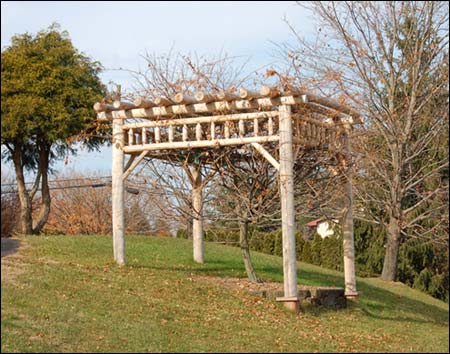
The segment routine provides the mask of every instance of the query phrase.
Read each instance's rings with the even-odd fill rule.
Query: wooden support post
[[[112,167],[112,206],[113,240],[114,260],[120,265],[125,265],[125,239],[124,234],[125,230],[124,217],[124,184],[123,180],[124,158],[124,132],[122,128],[123,124],[122,119],[114,119],[113,122]]]
[[[343,246],[344,264],[345,286],[345,297],[354,297],[359,296],[356,287],[355,262],[354,237],[354,231],[353,214],[352,210],[353,206],[352,175],[351,146],[348,134],[350,128],[349,126],[347,132],[344,136],[346,154],[346,158],[344,162],[346,169],[347,178],[346,179],[345,194],[344,198],[345,202],[343,219],[342,223],[343,233]]]
[[[293,130],[292,126],[291,109],[290,105],[281,105],[279,108],[279,127],[280,165],[280,193],[281,201],[282,223],[283,262],[284,286],[284,298],[288,299],[285,303],[286,307],[292,310],[298,310],[297,268],[296,260],[295,237],[296,226],[295,221],[294,192],[293,167],[293,156],[292,135]]]
[[[193,255],[194,261],[200,263],[204,263],[204,256],[203,233],[203,222],[202,213],[203,209],[202,190],[202,185],[201,166],[195,166],[191,169],[192,179],[192,188],[193,186],[192,195],[193,217]]]

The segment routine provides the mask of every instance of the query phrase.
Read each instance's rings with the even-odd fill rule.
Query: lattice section
[[[127,124],[123,125],[125,136],[124,152],[135,152],[147,150],[153,150],[174,149],[240,145],[251,143],[260,143],[278,141],[278,111],[260,112],[219,116],[187,118]]]

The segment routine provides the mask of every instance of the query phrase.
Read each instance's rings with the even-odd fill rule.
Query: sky
[[[247,70],[254,70],[269,64],[276,64],[277,58],[274,42],[292,41],[293,37],[284,18],[306,37],[313,32],[313,25],[310,14],[292,1],[245,2],[241,1],[208,2],[202,1],[196,2],[180,1],[162,2],[107,1],[103,2],[89,1],[1,1],[1,44],[2,50],[10,44],[10,40],[13,35],[28,32],[34,34],[56,22],[60,24],[62,30],[67,30],[75,47],[86,55],[101,62],[105,69],[101,76],[103,83],[113,82],[121,85],[123,93],[132,88],[132,77],[120,68],[136,70],[144,66],[142,56],[146,53],[166,54],[171,49],[185,53],[196,53],[200,55],[218,55],[221,51],[233,56],[237,56],[249,59]],[[57,174],[64,174],[69,170],[76,170],[88,174],[95,172],[105,175],[110,174],[111,162],[111,150],[104,147],[100,152],[87,152],[79,149],[77,156],[69,156],[68,163],[58,162],[53,166]],[[2,161],[2,172],[12,170],[11,165],[5,165]]]

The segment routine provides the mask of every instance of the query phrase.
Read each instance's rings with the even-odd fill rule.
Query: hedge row
[[[313,241],[304,240],[299,232],[296,235],[296,250],[297,260],[323,266],[332,269],[343,270],[342,251],[342,241],[340,241],[340,236],[333,236],[323,239],[317,234]],[[281,231],[263,232],[252,229],[249,233],[249,244],[251,250],[273,255],[282,256],[282,235]],[[218,242],[233,246],[239,246],[239,231],[209,230],[205,232],[205,241],[212,242]],[[177,237],[186,239],[189,238],[186,230],[180,229],[177,233]]]
[[[440,248],[416,239],[411,239],[404,242],[400,248],[398,272],[398,279],[409,286],[425,292],[435,297],[448,302],[449,292],[448,248]],[[374,227],[360,222],[354,222],[356,272],[358,276],[371,277],[380,275],[382,270],[385,248],[385,234]],[[296,248],[297,260],[336,270],[343,271],[343,249],[341,233],[337,228],[334,235],[323,239],[317,233],[313,240],[304,240],[298,232],[296,235]],[[282,238],[281,231],[267,232],[262,232],[252,227],[249,232],[249,242],[251,250],[273,255],[282,256]],[[218,242],[234,246],[239,246],[239,231],[209,230],[205,234],[205,240],[211,242]],[[177,237],[188,238],[186,231],[181,229],[177,233]]]

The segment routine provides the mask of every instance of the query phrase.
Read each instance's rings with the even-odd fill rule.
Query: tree
[[[83,132],[87,133],[93,129],[93,104],[105,96],[105,89],[98,76],[101,69],[100,64],[80,53],[72,44],[67,32],[59,30],[57,25],[52,25],[47,29],[39,32],[34,36],[28,33],[12,37],[11,45],[1,52],[1,145],[5,147],[2,159],[13,162],[20,204],[20,231],[25,234],[38,234],[46,223],[50,210],[50,196],[48,184],[48,176],[51,163],[68,152],[74,152],[71,138]],[[41,188],[41,199],[39,212],[33,221],[32,203],[40,184]],[[35,171],[36,177],[33,186],[29,192],[25,186],[24,170]],[[97,146],[99,139],[79,138],[91,148]]]
[[[217,161],[215,168],[218,172],[219,177],[216,181],[217,185],[214,201],[215,209],[219,219],[225,219],[237,222],[239,229],[239,243],[242,251],[245,268],[250,281],[255,282],[259,281],[256,275],[251,259],[249,241],[249,225],[253,224],[265,227],[260,224],[263,220],[267,224],[274,221],[275,216],[279,218],[279,204],[277,174],[266,159],[260,156],[256,156],[252,148],[242,147],[238,152],[229,154]],[[281,235],[277,238],[281,242]],[[282,246],[280,251],[282,255]]]
[[[448,198],[448,155],[440,153],[448,125],[448,2],[428,1],[352,2],[348,1],[330,2],[313,1],[301,5],[313,11],[321,26],[316,41],[312,44],[297,35],[298,43],[294,46],[284,45],[284,53],[289,60],[292,75],[297,77],[303,75],[309,76],[310,80],[302,83],[325,89],[328,94],[339,93],[342,101],[353,104],[365,116],[365,122],[355,146],[355,152],[359,153],[358,170],[355,174],[355,196],[359,204],[357,217],[379,224],[386,231],[387,241],[382,274],[382,279],[392,281],[396,279],[400,245],[405,237],[415,237],[448,243],[448,234],[444,230],[448,225],[448,219],[444,214],[448,207],[445,202]]]

